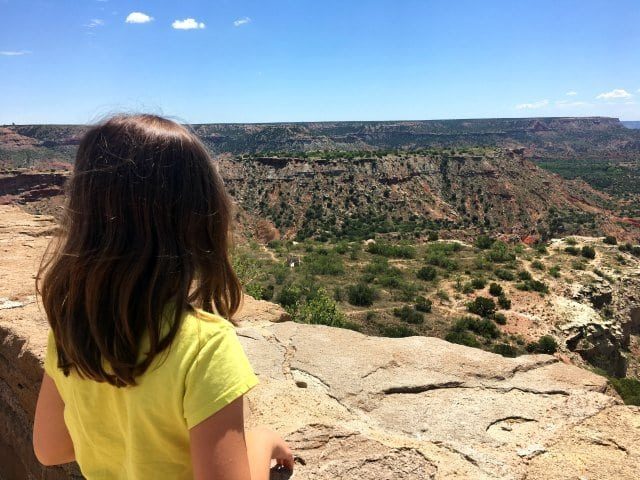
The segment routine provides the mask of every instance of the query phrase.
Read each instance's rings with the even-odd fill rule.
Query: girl
[[[243,395],[258,383],[231,325],[224,317],[231,318],[241,302],[241,288],[227,256],[231,216],[230,200],[203,144],[180,124],[152,115],[116,116],[89,130],[80,142],[57,244],[41,267],[37,282],[50,327],[44,375],[35,413],[33,440],[35,454],[42,464],[53,465],[76,461],[86,479],[170,479],[267,480],[272,460],[292,470],[294,461],[287,445],[278,435],[265,429],[244,432]]]

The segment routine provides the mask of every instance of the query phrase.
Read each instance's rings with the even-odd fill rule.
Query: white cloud
[[[153,20],[153,17],[141,12],[131,12],[126,18],[125,22],[128,23],[140,24],[147,23]]]
[[[516,105],[515,108],[519,110],[526,109],[535,109],[544,107],[548,105],[549,104],[549,100],[545,99],[537,102],[529,103],[525,103]]]
[[[188,18],[183,20],[176,20],[171,24],[174,29],[184,30],[199,29],[204,29],[206,25],[202,22],[198,22],[192,18]]]
[[[565,94],[568,96],[574,96],[578,94],[576,91],[569,91]]]
[[[245,25],[251,22],[252,21],[250,17],[244,17],[234,21],[233,24],[235,27],[239,27],[243,25]]]
[[[31,51],[24,50],[20,50],[18,51],[0,51],[0,55],[5,56],[20,56],[24,55],[31,54]]]
[[[93,28],[103,26],[104,24],[104,20],[100,19],[91,19],[89,23],[84,25],[88,28]]]
[[[623,89],[615,89],[609,92],[602,93],[596,96],[596,99],[607,99],[624,98],[628,98],[632,96],[633,95]]]

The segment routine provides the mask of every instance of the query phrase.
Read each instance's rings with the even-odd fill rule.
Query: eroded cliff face
[[[515,479],[636,479],[640,474],[640,408],[623,406],[617,398],[608,394],[606,379],[547,355],[524,356],[512,359],[426,337],[395,339],[368,337],[352,331],[291,323],[276,305],[247,298],[239,318],[238,334],[261,381],[248,397],[249,423],[269,425],[279,430],[291,444],[298,459],[296,478],[305,479],[470,479],[496,478]],[[47,217],[30,216],[16,207],[0,206],[0,246],[3,258],[0,280],[0,433],[0,477],[62,479],[79,475],[74,467],[42,469],[31,452],[31,424],[41,376],[47,329],[46,321],[33,296],[33,277],[54,223]]]

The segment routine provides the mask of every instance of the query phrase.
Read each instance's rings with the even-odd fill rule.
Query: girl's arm
[[[195,480],[268,480],[270,465],[272,458],[292,469],[293,465],[293,456],[283,440],[274,433],[264,429],[247,432],[246,437],[244,429],[243,397],[240,397],[202,422],[190,429],[191,456]]]
[[[45,373],[42,381],[36,408],[33,430],[33,446],[36,457],[44,466],[56,465],[75,461],[75,454],[72,441],[64,420],[64,403],[51,377]]]

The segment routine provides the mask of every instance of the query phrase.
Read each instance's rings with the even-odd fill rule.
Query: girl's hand
[[[273,431],[264,427],[260,427],[247,432],[248,443],[262,445],[266,446],[270,454],[270,459],[275,460],[277,465],[282,465],[292,471],[294,467],[294,460],[292,452],[288,445],[280,435]]]
[[[282,465],[293,472],[294,466],[294,460],[292,452],[290,448],[286,442],[279,435],[272,431],[273,437],[273,446],[272,459],[276,460],[277,465]]]

